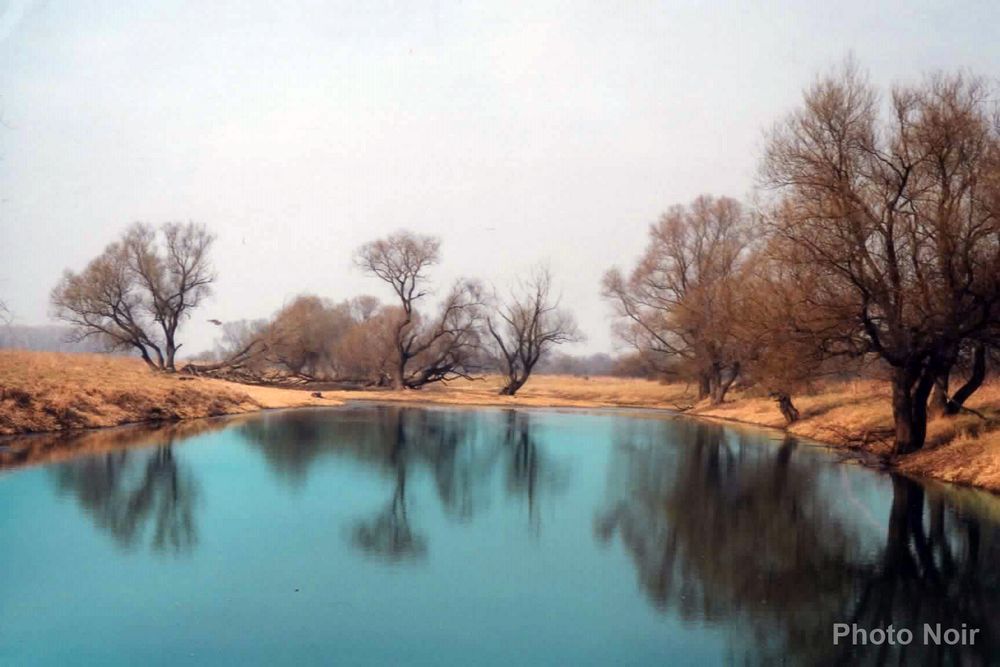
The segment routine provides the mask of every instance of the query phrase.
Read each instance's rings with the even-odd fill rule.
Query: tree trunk
[[[711,405],[719,405],[722,401],[721,388],[722,384],[721,371],[721,366],[717,363],[713,363],[709,371],[707,371],[707,379],[708,395]]]
[[[501,395],[514,396],[519,389],[524,385],[526,379],[520,379],[511,377],[508,380],[504,387],[500,390],[499,394]]]
[[[136,346],[139,351],[140,351],[141,357],[150,369],[155,370],[159,370],[157,366],[153,361],[149,355],[147,350],[141,345]]]
[[[948,393],[950,372],[945,371],[935,380],[934,387],[930,398],[928,410],[929,414],[933,416],[938,416],[947,413],[949,400]]]
[[[711,377],[709,372],[701,372],[698,377],[698,400],[702,400],[710,396],[711,390]]]
[[[710,385],[711,389],[711,405],[718,405],[722,404],[728,391],[739,375],[740,369],[740,364],[734,364],[727,379],[723,379],[724,374],[721,365],[716,364],[713,368]]]
[[[519,389],[524,385],[531,371],[531,366],[527,365],[521,369],[515,361],[508,359],[507,364],[507,380],[504,387],[499,392],[500,395],[514,396]]]
[[[800,418],[800,414],[798,410],[794,405],[790,396],[787,393],[781,392],[774,394],[780,410],[787,424],[793,423]]]
[[[402,354],[395,370],[395,374],[392,380],[392,388],[396,390],[401,390],[406,388],[405,379],[405,374],[406,360]]]
[[[947,403],[945,410],[946,414],[953,415],[959,413],[965,402],[983,384],[986,373],[986,346],[979,342],[975,348],[971,375],[964,385],[958,389]]]
[[[155,362],[157,370],[163,370],[165,366],[164,358],[159,346],[154,344],[150,344],[156,356],[156,362]]]
[[[927,424],[927,402],[936,377],[935,373],[929,368],[915,369],[911,367],[895,369],[892,382],[893,396],[893,415],[895,430],[894,455],[908,454],[920,450],[924,444]]]
[[[720,384],[718,392],[718,403],[721,404],[724,400],[729,390],[739,376],[741,370],[741,366],[739,362],[735,362],[730,370],[730,377],[724,381],[722,379],[722,372],[719,373],[719,380]]]

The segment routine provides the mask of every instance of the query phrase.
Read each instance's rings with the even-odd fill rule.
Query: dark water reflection
[[[638,442],[626,437],[617,449],[613,472],[616,500],[597,517],[596,533],[601,541],[620,540],[629,552],[646,595],[656,608],[688,619],[738,624],[745,632],[740,650],[753,662],[789,660],[797,664],[855,663],[888,664],[989,664],[1000,661],[1000,578],[995,567],[1000,553],[998,526],[952,501],[943,489],[929,490],[902,476],[891,477],[891,504],[886,523],[878,525],[883,538],[872,543],[869,530],[859,530],[858,515],[866,510],[861,504],[840,515],[846,497],[824,492],[813,457],[795,455],[798,443],[789,438],[777,446],[763,448],[744,433],[732,437],[721,427],[682,421],[675,427],[687,447],[667,448],[658,442]],[[916,639],[908,646],[832,646],[831,627],[836,623],[854,623],[863,628],[910,628]],[[981,629],[975,646],[924,646],[922,634],[924,624]]]
[[[0,520],[0,539],[12,538],[0,562],[5,568],[32,556],[41,563],[0,600],[12,617],[16,652],[0,640],[0,660],[41,655],[54,664],[69,656],[31,639],[62,631],[95,662],[167,661],[188,656],[180,646],[201,645],[201,661],[297,662],[333,659],[351,663],[603,663],[989,664],[1000,661],[999,501],[991,496],[879,474],[837,461],[823,449],[749,430],[643,415],[365,406],[340,410],[281,413],[240,420],[215,433],[186,440],[159,437],[155,447],[124,449],[0,477],[0,501],[14,510]],[[27,600],[43,598],[63,559],[88,565],[96,583],[128,577],[132,598],[72,579],[51,596],[78,598],[104,611],[90,622],[59,607],[40,614]],[[910,646],[833,646],[833,623],[912,629],[916,638]],[[981,629],[973,646],[924,646],[923,624]],[[108,622],[127,623],[137,645],[93,644]],[[150,625],[175,628],[171,641],[138,630],[126,609],[141,601]],[[96,532],[82,532],[63,504],[45,504],[44,485],[82,512]],[[289,619],[286,627],[245,611],[272,607]],[[28,506],[36,511],[44,539],[24,529]],[[378,629],[393,621],[407,629],[388,638]],[[107,553],[94,535],[113,545],[119,556]]]
[[[197,542],[197,532],[194,513],[198,490],[192,470],[175,458],[172,443],[146,449],[117,451],[96,457],[89,457],[54,466],[52,472],[58,491],[72,496],[92,519],[97,527],[111,535],[122,547],[131,548],[146,539],[153,550],[181,553],[193,549]]]
[[[427,537],[412,525],[407,510],[407,478],[415,468],[430,472],[440,506],[450,516],[465,521],[473,519],[479,506],[489,503],[490,486],[497,468],[502,466],[508,495],[525,498],[529,517],[535,523],[534,502],[537,494],[546,488],[558,490],[560,483],[557,467],[540,452],[532,434],[530,413],[510,410],[503,413],[502,427],[482,430],[481,417],[474,411],[450,411],[376,405],[363,420],[337,420],[332,427],[307,413],[276,421],[253,421],[239,427],[248,442],[259,448],[278,477],[294,488],[304,484],[311,464],[326,455],[346,456],[370,466],[392,481],[389,497],[377,511],[354,522],[351,532],[353,545],[369,554],[392,561],[421,558],[427,551]]]

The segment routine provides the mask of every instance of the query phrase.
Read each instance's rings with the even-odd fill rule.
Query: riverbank
[[[137,359],[96,355],[0,351],[0,434],[64,431],[107,427],[140,422],[166,422],[253,412],[266,409],[340,405],[350,399],[477,406],[568,407],[629,407],[682,410],[689,415],[784,429],[784,421],[773,400],[734,391],[732,399],[719,407],[696,403],[690,386],[624,378],[545,376],[533,377],[516,397],[498,396],[499,378],[449,383],[415,391],[363,390],[323,390],[320,398],[311,395],[314,390],[250,386],[218,380],[152,373]],[[982,417],[969,413],[930,422],[925,450],[893,461],[893,467],[910,474],[1000,491],[1000,384],[995,381],[984,386],[969,403]],[[826,383],[813,393],[794,398],[803,418],[787,429],[790,433],[836,446],[858,449],[885,457],[889,450],[892,426],[888,385],[874,381]],[[60,439],[46,439],[45,457],[56,456]],[[111,436],[91,439],[105,447],[116,439]]]
[[[95,354],[77,354],[0,350],[0,435],[7,435],[109,427],[132,423],[172,421],[252,412],[264,409],[330,404],[311,397],[309,393],[287,389],[238,385],[218,380],[195,378],[178,374],[168,375],[151,372],[139,359]]]

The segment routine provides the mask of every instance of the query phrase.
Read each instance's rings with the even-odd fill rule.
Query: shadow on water
[[[351,544],[369,555],[391,562],[423,558],[427,551],[427,538],[415,527],[408,511],[408,479],[417,472],[430,474],[438,503],[446,515],[457,521],[470,521],[490,503],[495,475],[502,468],[508,497],[525,499],[529,520],[536,529],[540,526],[535,506],[541,489],[559,490],[564,480],[558,467],[541,452],[532,433],[532,418],[527,412],[504,411],[501,428],[482,423],[482,414],[471,411],[449,411],[385,405],[322,415],[312,412],[282,415],[278,418],[246,422],[239,430],[253,447],[258,448],[278,478],[296,490],[304,485],[312,468],[327,456],[347,457],[378,472],[391,482],[387,501],[369,517],[358,519],[351,528]]]
[[[826,479],[813,457],[797,456],[800,445],[790,438],[776,447],[761,446],[753,437],[711,424],[675,421],[668,436],[688,445],[673,448],[623,431],[610,468],[610,502],[595,518],[595,532],[600,541],[620,540],[634,564],[642,589],[656,609],[674,611],[684,619],[722,623],[733,630],[731,646],[737,661],[759,663],[788,661],[795,664],[991,664],[998,659],[1000,628],[1000,580],[995,567],[1000,555],[1000,534],[996,524],[974,519],[941,492],[926,491],[920,484],[900,476],[891,477],[891,503],[881,520],[874,518],[878,508],[853,497],[850,487],[837,483],[837,467],[827,467]],[[909,646],[833,644],[833,623],[855,623],[862,628],[909,628],[914,634]],[[924,623],[950,628],[980,628],[973,646],[924,646]]]

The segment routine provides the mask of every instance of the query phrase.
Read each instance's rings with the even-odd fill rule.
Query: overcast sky
[[[752,189],[764,129],[791,109],[814,76],[853,53],[876,81],[913,80],[926,70],[964,68],[993,77],[1000,73],[1000,10],[995,2],[809,2],[763,3],[629,2],[376,2],[113,2],[0,0],[0,294],[23,325],[48,321],[48,293],[64,268],[80,269],[131,221],[197,220],[206,223],[219,235],[214,257],[219,276],[215,297],[186,325],[187,352],[210,346],[215,330],[206,320],[266,317],[300,291],[341,299],[364,291],[388,298],[387,290],[352,267],[351,253],[362,242],[402,227],[443,237],[443,262],[434,275],[441,287],[460,274],[502,285],[531,264],[547,260],[589,339],[577,352],[612,351],[607,305],[599,297],[599,278],[609,266],[627,264],[642,250],[648,225],[668,206],[706,192],[746,198]]]

